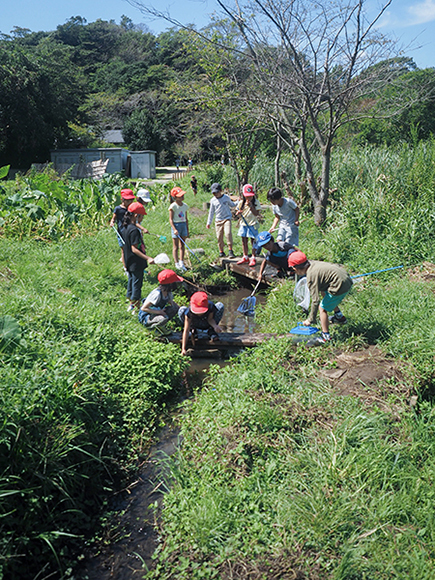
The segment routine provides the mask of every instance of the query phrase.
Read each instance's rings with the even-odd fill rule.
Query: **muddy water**
[[[210,364],[226,365],[225,361],[213,359],[194,359],[184,377],[186,392],[184,401],[180,401],[180,409],[173,414],[168,423],[158,434],[154,443],[136,481],[114,501],[111,510],[116,513],[116,532],[98,554],[88,554],[77,571],[76,578],[83,580],[139,580],[145,572],[153,567],[152,555],[159,544],[160,539],[154,522],[159,518],[168,472],[164,462],[175,453],[181,442],[177,418],[189,404],[189,400],[195,388],[200,386],[206,376]],[[226,332],[255,332],[255,318],[243,316],[236,310],[242,300],[250,295],[251,289],[241,288],[224,295],[210,297],[214,301],[224,302],[225,309],[221,327]],[[257,304],[265,302],[264,296],[258,295]]]

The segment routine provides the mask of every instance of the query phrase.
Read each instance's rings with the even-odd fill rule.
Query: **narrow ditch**
[[[89,553],[84,557],[74,577],[80,580],[138,580],[148,570],[153,568],[154,562],[152,556],[160,541],[155,523],[159,517],[166,488],[167,473],[166,462],[177,450],[182,441],[177,418],[184,412],[194,390],[202,385],[211,363],[223,366],[228,363],[228,359],[193,359],[184,377],[185,393],[166,425],[158,434],[140,471],[136,480],[113,500],[111,507],[113,515],[115,533],[112,538],[107,538],[103,547],[99,546],[99,553]],[[212,301],[224,302],[225,310],[221,326],[225,332],[248,333],[255,332],[256,325],[255,318],[242,316],[237,310],[242,300],[250,295],[251,290],[247,288],[239,288],[223,295],[211,296]],[[266,299],[260,293],[257,297],[257,304],[262,304]],[[232,356],[238,353],[229,351],[227,355]]]

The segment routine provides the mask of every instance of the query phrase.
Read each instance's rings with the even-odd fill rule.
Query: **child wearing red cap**
[[[123,264],[125,273],[127,273],[127,270],[125,266],[124,254],[123,250],[124,242],[121,233],[122,225],[124,217],[127,211],[129,206],[134,199],[134,195],[132,189],[122,189],[121,192],[121,204],[115,207],[112,218],[110,221],[110,227],[113,227],[116,221],[118,233],[118,243],[121,249],[121,260]]]
[[[179,307],[174,300],[172,292],[176,287],[177,283],[182,282],[184,279],[177,275],[173,270],[165,269],[158,274],[159,287],[155,289],[144,299],[139,312],[139,321],[146,327],[150,329],[157,329],[164,335],[167,322],[173,318],[178,313]]]
[[[243,254],[243,258],[236,263],[240,264],[248,263],[251,268],[256,265],[256,249],[254,244],[255,240],[258,235],[258,227],[259,223],[258,218],[260,215],[261,205],[256,196],[252,185],[248,184],[243,186],[242,197],[238,202],[236,215],[240,216],[238,235],[242,238]],[[248,254],[249,250],[248,241],[249,237],[252,242],[252,256],[250,260]]]
[[[183,327],[181,355],[187,355],[187,345],[190,333],[192,332],[192,343],[195,344],[195,338],[198,330],[206,330],[212,342],[219,339],[218,334],[223,331],[219,325],[224,313],[224,306],[222,302],[217,302],[216,304],[209,300],[206,292],[196,292],[191,297],[189,307],[180,307],[178,314]]]
[[[345,297],[350,291],[353,283],[351,278],[347,272],[340,266],[331,263],[319,261],[308,261],[307,256],[299,249],[288,256],[288,265],[293,268],[298,276],[306,276],[311,298],[311,311],[308,319],[302,323],[306,326],[310,326],[316,322],[317,312],[319,309],[322,334],[317,340],[322,343],[324,343],[330,340],[329,328],[329,322],[345,323],[346,319],[338,306]],[[328,318],[328,312],[335,312],[332,316]]]
[[[138,202],[134,202],[129,207],[124,218],[121,234],[125,242],[124,249],[124,255],[125,263],[128,273],[127,298],[131,301],[128,310],[134,313],[135,307],[139,307],[140,303],[144,272],[148,264],[154,263],[154,259],[146,255],[141,231],[137,226],[140,216],[144,216],[145,212],[143,205]]]
[[[169,218],[171,229],[173,244],[173,257],[175,264],[175,268],[183,272],[187,270],[184,263],[185,247],[184,242],[189,235],[187,212],[189,207],[184,201],[185,192],[179,187],[174,187],[171,191],[171,197],[173,201],[169,207]]]

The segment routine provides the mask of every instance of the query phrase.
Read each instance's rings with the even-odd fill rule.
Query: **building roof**
[[[124,139],[122,135],[122,130],[108,130],[103,133],[103,140],[109,143],[124,143]]]

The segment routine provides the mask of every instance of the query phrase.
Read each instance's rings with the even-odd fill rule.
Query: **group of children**
[[[338,306],[350,289],[353,281],[344,270],[338,266],[324,262],[311,261],[298,249],[299,239],[299,208],[293,199],[284,197],[280,189],[275,187],[269,190],[267,197],[272,205],[274,220],[268,231],[258,232],[261,216],[261,205],[251,184],[244,184],[239,201],[235,202],[222,189],[220,183],[214,183],[211,187],[212,198],[205,228],[210,228],[214,218],[220,258],[225,257],[224,240],[227,244],[229,257],[234,259],[232,231],[233,212],[239,220],[238,235],[242,240],[243,256],[237,263],[255,267],[257,254],[264,248],[267,252],[258,275],[258,280],[262,279],[266,265],[270,264],[286,275],[306,276],[312,300],[310,317],[304,322],[307,326],[313,324],[319,309],[323,342],[329,341],[329,322],[346,322]],[[174,285],[183,280],[174,270],[165,270],[159,274],[159,288],[151,293],[140,306],[141,294],[144,272],[148,264],[154,263],[153,257],[147,256],[142,234],[150,232],[140,224],[145,213],[145,206],[152,201],[149,192],[143,189],[139,189],[135,197],[131,189],[122,189],[121,194],[121,205],[115,208],[110,225],[117,224],[119,244],[121,248],[123,265],[128,275],[127,297],[130,301],[128,309],[133,312],[140,307],[139,319],[146,327],[163,329],[168,321],[178,313],[184,328],[182,351],[186,351],[187,338],[193,328],[209,329],[213,339],[220,331],[219,323],[223,313],[223,305],[210,304],[205,293],[199,293],[186,309],[180,308],[173,302],[172,291]],[[187,269],[184,261],[186,240],[189,236],[188,206],[184,201],[185,191],[175,186],[171,191],[171,202],[169,206],[169,219],[173,244],[172,252],[176,270],[182,273]],[[191,184],[194,195],[198,192],[196,178],[192,175]],[[249,256],[249,240],[251,240],[251,256]],[[271,233],[278,231],[276,238]],[[328,317],[327,313],[332,311],[333,315]]]

